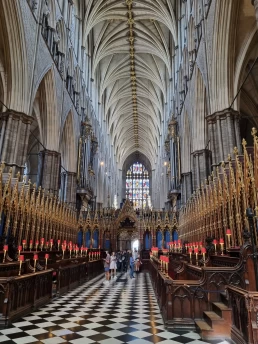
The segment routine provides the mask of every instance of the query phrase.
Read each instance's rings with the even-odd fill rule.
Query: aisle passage
[[[62,343],[85,344],[93,343],[110,344],[130,343],[135,344],[148,344],[152,343],[169,344],[187,343],[192,344],[204,344],[208,342],[201,341],[197,333],[184,331],[180,332],[176,331],[170,332],[165,330],[157,303],[148,274],[141,273],[134,279],[130,279],[128,274],[120,274],[117,280],[113,280],[107,285],[103,283],[103,275],[87,283],[66,295],[52,302],[46,306],[14,323],[10,328],[0,331],[0,342],[5,344],[14,343],[20,344],[31,343],[57,344]],[[225,341],[216,341],[215,343],[229,343]]]

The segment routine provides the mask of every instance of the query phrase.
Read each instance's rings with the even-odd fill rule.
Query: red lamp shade
[[[22,251],[22,246],[18,246],[18,251]]]
[[[203,247],[201,251],[203,254],[206,254],[206,248]]]
[[[220,238],[220,244],[224,244],[224,239],[222,238]]]
[[[22,243],[25,244],[26,244],[26,240],[22,240]]]
[[[61,240],[59,238],[58,240],[58,244],[60,244]]]
[[[53,243],[53,239],[50,239],[50,243]]]
[[[45,259],[49,259],[49,254],[46,253],[45,255]]]
[[[231,230],[229,229],[226,230],[226,235],[231,235]]]
[[[47,247],[49,244],[48,240],[46,243]]]
[[[37,239],[35,243],[36,243],[37,246],[39,243],[39,241]]]
[[[213,242],[214,245],[217,245],[218,243],[216,239],[214,239]]]
[[[194,253],[198,253],[199,252],[198,248],[195,248],[194,251]]]
[[[8,245],[4,245],[4,251],[8,251]]]
[[[199,242],[199,246],[202,246],[202,242]]]
[[[33,260],[38,260],[38,255],[36,254],[34,254]]]
[[[33,240],[30,240],[30,244],[34,243],[33,242]]]
[[[24,255],[20,255],[19,257],[19,261],[24,261]]]
[[[46,240],[43,238],[41,238],[41,242],[44,242]]]

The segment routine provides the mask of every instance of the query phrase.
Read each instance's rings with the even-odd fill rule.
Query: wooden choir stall
[[[103,264],[100,250],[77,245],[77,237],[79,230],[83,225],[81,218],[77,219],[76,211],[49,193],[45,194],[44,190],[20,180],[20,176],[12,178],[12,170],[4,174],[4,164],[0,168],[0,210],[1,214],[0,237],[0,327],[6,326],[16,319],[49,302],[53,297],[57,297],[78,286],[89,279],[93,278],[103,271]]]
[[[258,200],[258,143],[257,130],[253,129],[254,146],[249,148],[243,140],[243,153],[241,154],[235,148],[234,157],[228,156],[228,161],[222,163],[191,197],[188,202],[179,212],[179,239],[169,243],[169,249],[152,248],[149,270],[165,324],[169,328],[188,328],[199,331],[202,338],[207,340],[217,338],[230,338],[237,344],[253,344],[258,343],[258,279],[257,256]]]

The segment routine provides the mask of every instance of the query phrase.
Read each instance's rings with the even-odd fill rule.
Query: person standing
[[[128,266],[130,269],[130,253],[132,253],[128,250],[125,254],[126,262],[126,272],[128,270]]]
[[[117,254],[117,271],[120,272],[122,271],[122,252],[119,251]]]
[[[130,278],[134,278],[134,259],[132,253],[130,255],[130,262],[129,260],[130,264]]]
[[[142,264],[139,253],[137,259],[136,257],[135,266],[135,271],[138,272],[139,272],[141,264]]]
[[[122,254],[122,270],[123,272],[127,272],[127,263],[126,258],[126,254],[125,250]]]
[[[116,258],[115,252],[112,252],[110,265],[111,275],[112,278],[112,274],[115,279],[116,277],[117,261],[117,256]]]
[[[106,251],[106,258],[103,258],[104,262],[104,267],[106,281],[105,279],[106,284],[107,283],[109,283],[110,275],[109,270],[110,272],[110,255],[108,251]]]

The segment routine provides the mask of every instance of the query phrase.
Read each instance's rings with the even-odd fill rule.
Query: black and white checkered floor
[[[128,274],[119,274],[117,280],[112,280],[107,284],[103,284],[103,275],[100,276],[58,299],[54,300],[46,306],[14,323],[11,327],[0,331],[0,343],[7,344],[43,343],[48,344],[68,343],[81,344],[99,343],[104,344],[117,344],[121,343],[142,344],[158,343],[163,344],[177,344],[181,343],[194,344],[205,344],[197,333],[191,332],[168,331],[164,329],[163,322],[148,274],[141,273],[134,279],[130,279]],[[213,343],[226,344],[229,342],[220,340]]]

